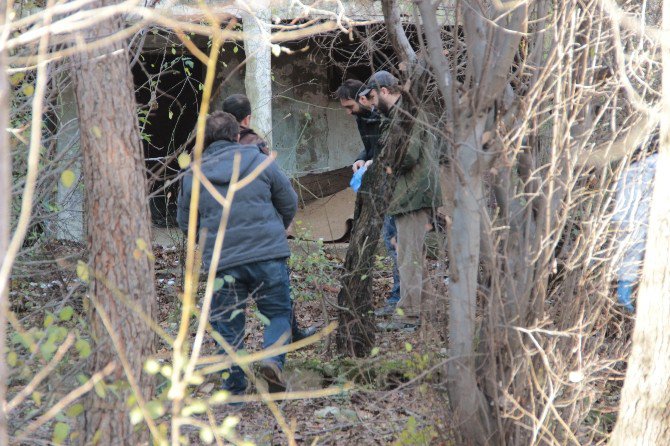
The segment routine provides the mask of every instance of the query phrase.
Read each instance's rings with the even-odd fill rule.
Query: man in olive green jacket
[[[382,324],[379,328],[394,329],[415,328],[420,322],[422,316],[435,309],[427,308],[428,299],[429,279],[424,277],[425,237],[432,225],[433,213],[442,203],[442,196],[439,178],[440,169],[436,149],[436,137],[426,126],[426,116],[420,112],[411,132],[409,146],[398,172],[397,184],[386,214],[395,216],[398,234],[397,239],[398,266],[400,275],[400,300],[397,307],[401,310],[390,324]],[[394,125],[393,120],[400,104],[401,92],[397,78],[385,71],[379,71],[370,78],[364,90],[360,94],[362,100],[366,100],[377,108],[389,121],[385,132],[393,131]]]

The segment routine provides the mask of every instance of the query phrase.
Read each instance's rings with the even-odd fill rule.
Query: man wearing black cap
[[[410,329],[418,326],[421,318],[434,309],[427,308],[429,296],[429,280],[423,274],[425,254],[424,242],[427,231],[431,228],[433,210],[442,205],[439,175],[439,163],[436,151],[436,138],[423,123],[426,122],[426,116],[419,112],[411,133],[407,152],[397,172],[397,184],[386,214],[394,216],[398,232],[397,239],[398,261],[400,277],[400,300],[397,306],[399,310],[390,323],[379,325],[383,329]],[[390,121],[384,131],[383,141],[388,138],[388,132],[393,132],[395,127],[394,121],[401,105],[401,88],[397,79],[387,71],[379,71],[372,75],[365,87],[359,93],[360,100],[377,108]]]

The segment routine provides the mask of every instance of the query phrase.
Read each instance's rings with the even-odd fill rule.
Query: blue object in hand
[[[354,192],[358,192],[360,188],[362,180],[362,178],[367,168],[366,166],[363,166],[354,173],[350,182],[350,186]]]
[[[634,308],[632,304],[632,298],[633,282],[626,280],[622,280],[618,282],[617,295],[618,303],[622,305],[627,311],[632,313],[634,312]]]

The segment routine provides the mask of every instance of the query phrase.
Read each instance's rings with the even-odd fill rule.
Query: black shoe
[[[416,331],[419,327],[419,320],[401,320],[393,319],[386,322],[378,323],[376,328],[382,331],[395,331],[406,332],[410,333]]]
[[[383,317],[392,316],[396,314],[396,310],[397,302],[395,303],[386,302],[384,306],[380,308],[375,310],[374,313],[377,317]]]
[[[260,366],[260,373],[263,378],[268,384],[268,393],[281,393],[286,391],[286,385],[283,379],[282,370],[276,362],[272,361],[263,361]]]
[[[315,326],[311,326],[304,329],[299,328],[295,328],[292,332],[292,341],[295,342],[302,340],[315,334],[319,329]]]

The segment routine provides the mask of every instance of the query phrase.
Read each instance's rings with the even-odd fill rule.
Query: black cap
[[[387,71],[382,70],[375,73],[371,76],[363,87],[359,91],[358,96],[367,96],[371,90],[375,89],[379,89],[383,87],[387,87],[395,86],[399,84],[399,82],[397,78]]]

